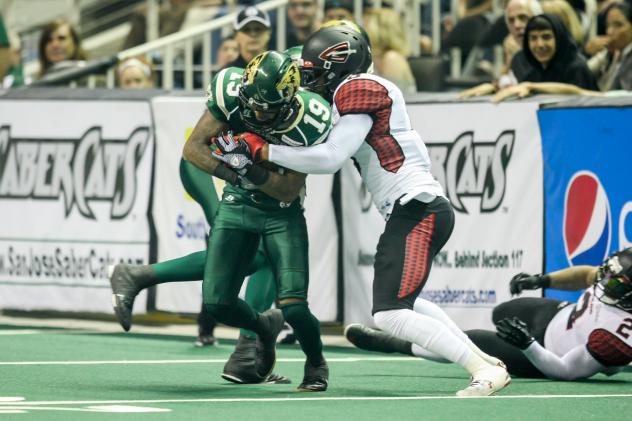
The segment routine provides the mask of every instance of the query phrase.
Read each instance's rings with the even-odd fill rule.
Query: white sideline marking
[[[26,399],[23,397],[1,397],[0,395],[0,403],[5,402],[16,402],[23,401]]]
[[[396,397],[390,396],[374,397],[305,397],[293,398],[289,397],[281,398],[217,398],[195,399],[167,399],[145,400],[114,400],[92,401],[41,401],[10,403],[0,403],[0,412],[4,406],[12,409],[44,405],[116,405],[139,404],[166,404],[189,403],[212,403],[257,402],[279,402],[302,401],[386,401],[395,400],[399,401],[406,400],[441,400],[464,399],[568,399],[601,398],[613,398],[632,397],[632,394],[606,394],[602,395],[588,394],[580,395],[505,395],[460,397],[452,395],[448,396],[404,396]]]
[[[206,363],[217,364],[219,363],[224,364],[227,359],[200,359],[190,360],[114,360],[92,361],[27,361],[5,362],[0,362],[0,365],[93,365],[136,364],[195,364]],[[421,358],[409,357],[351,357],[347,358],[327,358],[327,362],[346,363],[358,362],[377,361],[413,362],[422,360]],[[305,358],[277,358],[277,362],[301,363],[305,362]]]
[[[5,413],[24,413],[28,411],[61,411],[74,412],[113,413],[145,413],[168,412],[172,412],[171,409],[147,407],[120,405],[113,405],[91,406],[84,408],[76,408],[54,407],[40,406],[38,402],[18,407],[14,405],[10,406],[0,405],[0,414]]]

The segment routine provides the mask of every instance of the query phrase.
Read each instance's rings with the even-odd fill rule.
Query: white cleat
[[[489,396],[506,387],[511,383],[511,379],[505,367],[497,366],[488,367],[474,374],[473,378],[468,387],[457,392],[456,395],[461,397],[482,396]]]

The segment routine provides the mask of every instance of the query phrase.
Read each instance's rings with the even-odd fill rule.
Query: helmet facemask
[[[308,65],[303,64],[300,68],[301,78],[301,86],[324,97],[325,99],[330,100],[335,89],[336,88],[331,83],[336,74],[321,67]]]
[[[606,304],[618,307],[625,311],[632,311],[632,281],[620,263],[618,255],[613,255],[607,259],[599,269],[595,285],[595,296],[601,301]]]
[[[239,108],[244,124],[251,130],[257,132],[269,132],[282,126],[284,122],[288,120],[293,113],[293,103],[297,100],[294,98],[287,103],[277,104],[270,104],[266,102],[258,101],[253,97],[249,97],[245,94],[244,90],[240,88],[239,93]]]

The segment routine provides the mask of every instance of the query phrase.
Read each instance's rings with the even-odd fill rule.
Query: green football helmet
[[[297,46],[291,47],[285,50],[284,53],[288,55],[292,60],[294,62],[298,65],[299,65],[299,60],[300,60],[303,47],[304,46],[301,45]]]
[[[269,132],[273,130],[283,130],[291,125],[299,109],[299,103],[296,95],[299,89],[300,76],[298,67],[287,54],[274,51],[268,51],[257,56],[250,61],[245,69],[239,91],[239,108],[242,119],[248,129],[258,134]]]

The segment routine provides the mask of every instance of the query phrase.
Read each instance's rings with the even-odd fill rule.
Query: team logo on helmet
[[[329,47],[320,54],[319,57],[321,60],[337,63],[345,63],[348,59],[350,55],[358,51],[354,49],[351,49],[349,41],[344,41]]]
[[[300,75],[298,67],[295,63],[292,63],[287,69],[284,74],[280,81],[277,83],[276,88],[278,91],[286,101],[292,98],[295,94],[299,87],[300,83]]]
[[[260,54],[251,60],[247,65],[244,72],[243,81],[246,84],[250,84],[254,83],[254,79],[258,68],[260,64],[263,60],[267,53],[265,52]]]
[[[586,171],[581,171],[573,175],[569,182],[566,193],[565,202],[563,230],[566,255],[571,265],[599,265],[608,254],[611,238],[611,226],[612,226],[609,201],[605,191],[600,181],[594,173]]]

